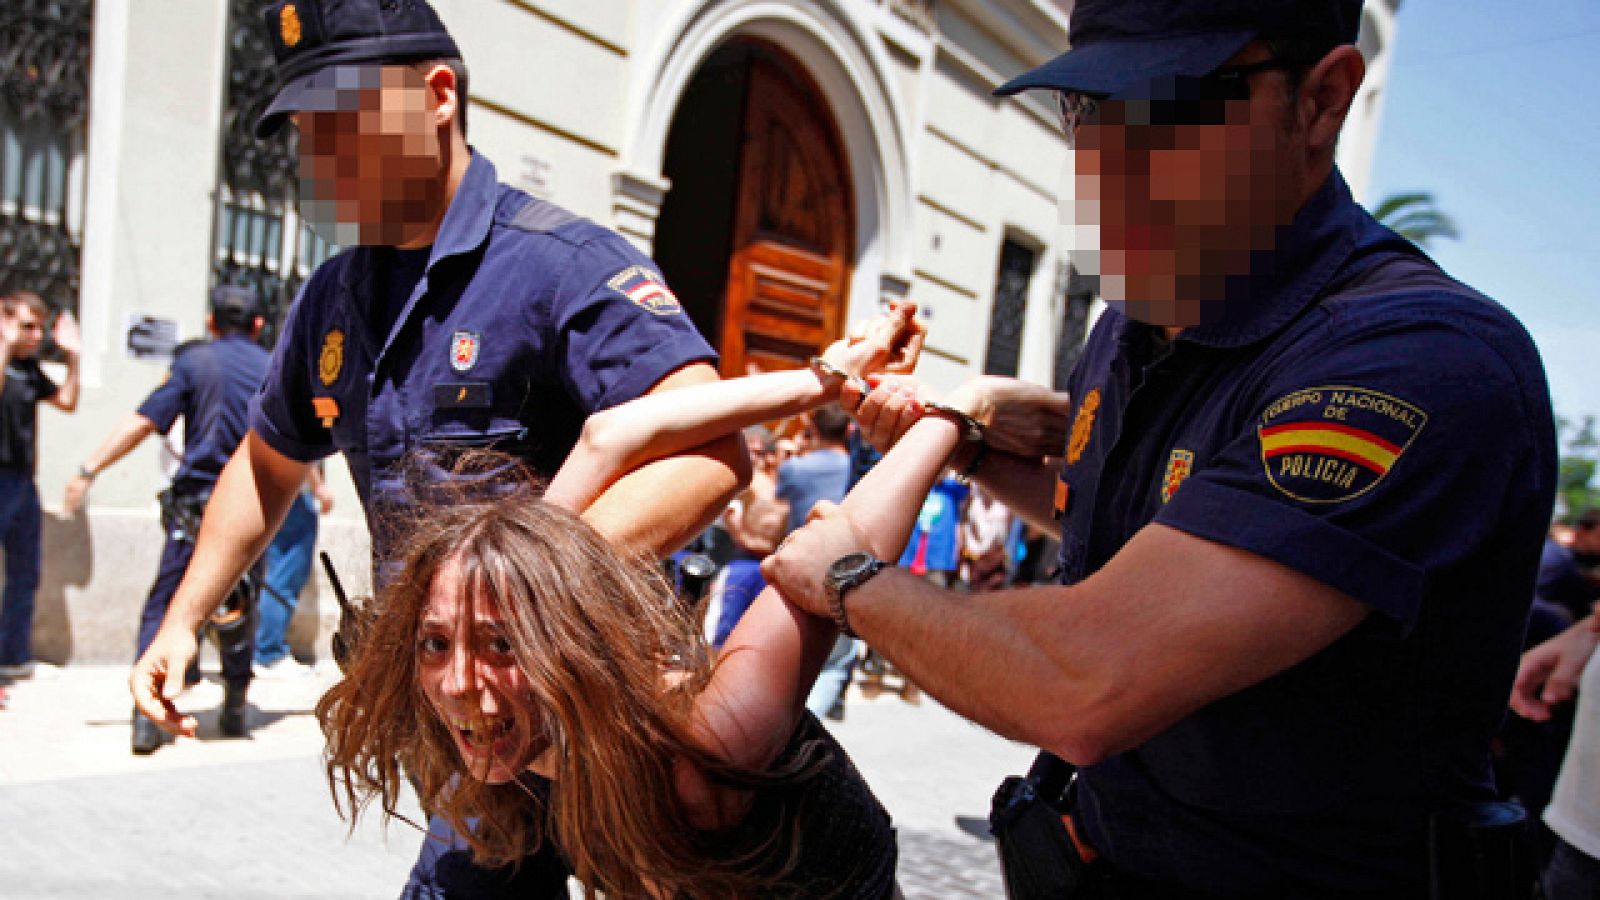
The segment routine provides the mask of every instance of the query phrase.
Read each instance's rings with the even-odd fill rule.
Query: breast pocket
[[[443,465],[451,465],[456,457],[469,450],[489,450],[525,458],[530,440],[530,429],[503,406],[500,387],[490,382],[461,380],[435,383],[431,387],[430,414],[420,436],[422,446]]]

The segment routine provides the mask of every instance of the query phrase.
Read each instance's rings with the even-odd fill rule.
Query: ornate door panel
[[[850,188],[837,131],[819,93],[800,84],[777,63],[757,57],[750,66],[733,245],[721,337],[724,376],[744,375],[753,368],[764,370],[796,367],[842,334],[853,237],[850,216]]]

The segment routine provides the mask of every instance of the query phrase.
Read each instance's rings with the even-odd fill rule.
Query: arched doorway
[[[801,66],[774,44],[743,37],[726,43],[706,59],[684,92],[668,134],[663,174],[672,184],[657,221],[655,258],[694,322],[721,353],[724,376],[797,366],[843,332],[854,245],[853,195],[839,130],[824,98]]]

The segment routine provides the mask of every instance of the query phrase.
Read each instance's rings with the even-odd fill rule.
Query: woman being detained
[[[714,666],[698,627],[651,563],[618,550],[565,508],[638,456],[665,452],[830,398],[843,376],[886,367],[892,352],[913,360],[920,338],[904,309],[861,339],[837,343],[818,372],[776,373],[674,391],[678,403],[618,407],[599,439],[580,444],[541,500],[529,490],[487,501],[442,502],[424,511],[411,531],[401,576],[392,581],[344,679],[319,702],[335,799],[357,811],[376,797],[387,815],[396,816],[406,764],[424,801],[466,838],[476,862],[490,866],[515,862],[553,839],[587,889],[614,897],[893,897],[896,850],[889,819],[845,754],[802,704],[835,636],[833,624],[798,612],[769,590],[756,600]],[[910,532],[916,504],[890,502],[892,495],[927,489],[944,459],[916,461],[914,441],[901,456],[905,468],[865,482],[844,504],[883,536],[885,555]]]

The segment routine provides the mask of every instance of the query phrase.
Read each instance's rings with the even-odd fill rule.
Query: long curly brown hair
[[[687,760],[717,783],[759,787],[800,782],[821,765],[813,755],[766,774],[735,771],[691,740],[693,705],[713,669],[704,639],[656,565],[624,555],[580,519],[523,491],[488,502],[455,501],[427,503],[408,527],[402,570],[382,591],[345,675],[319,702],[316,712],[327,739],[326,768],[336,807],[353,823],[376,798],[386,817],[405,819],[397,810],[408,771],[425,806],[449,821],[484,866],[519,861],[553,837],[586,887],[620,897],[745,897],[796,865],[800,839],[793,816],[732,855],[711,852],[707,833],[696,828],[676,789],[676,767]],[[524,723],[549,740],[552,784],[546,803],[516,779],[496,785],[469,776],[448,723],[441,720],[419,684],[417,654],[419,625],[440,569],[454,561],[466,595],[490,599],[503,617],[501,627],[531,688]]]

